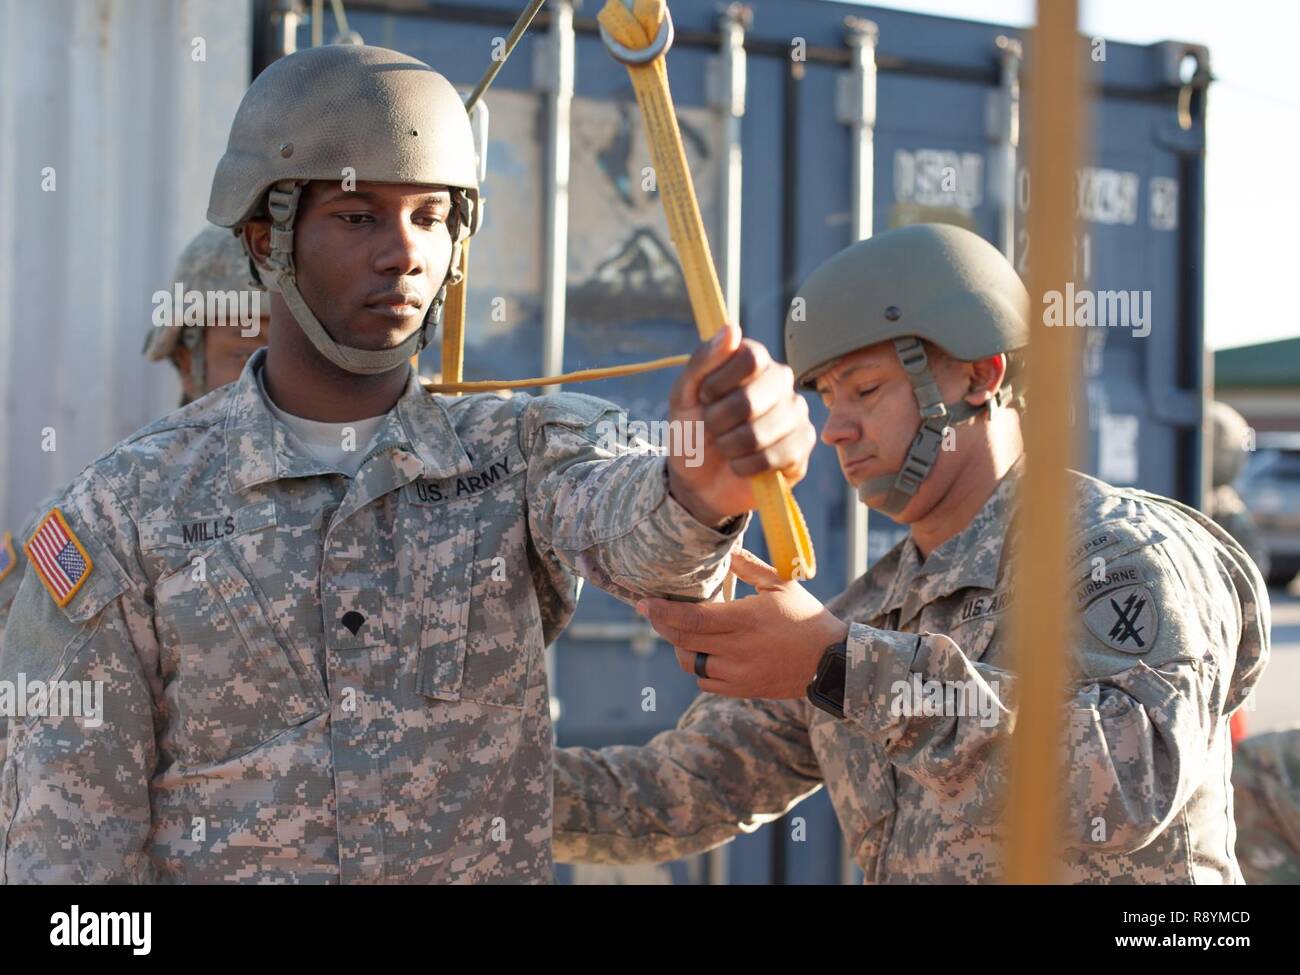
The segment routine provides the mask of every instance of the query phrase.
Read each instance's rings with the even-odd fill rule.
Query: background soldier
[[[1254,884],[1300,884],[1300,725],[1252,736],[1239,744],[1234,755],[1233,780],[1237,831],[1236,850],[1246,882]]]
[[[143,349],[148,360],[169,361],[176,367],[182,384],[182,406],[215,388],[235,380],[253,352],[266,345],[270,308],[264,289],[250,281],[247,259],[238,240],[226,229],[209,226],[198,233],[181,252],[171,280],[201,293],[252,291],[258,292],[260,313],[256,334],[243,334],[247,330],[227,321],[226,327],[200,328],[201,322],[180,327],[149,327]],[[0,640],[12,601],[22,580],[23,546],[32,535],[40,518],[52,507],[60,491],[43,500],[17,536],[2,536],[0,558]]]
[[[234,319],[204,323],[215,327],[151,327],[145,343],[145,356],[154,361],[170,360],[177,369],[182,383],[182,407],[217,387],[236,381],[253,352],[266,345],[270,318],[270,297],[250,273],[247,256],[238,240],[229,230],[209,225],[199,232],[182,251],[173,275],[173,282],[205,295],[212,294],[253,293],[258,297],[254,307],[258,315],[255,331]]]
[[[136,434],[84,471],[36,531],[45,558],[31,563],[11,614],[0,679],[103,681],[102,725],[56,715],[13,722],[9,770],[0,787],[0,849],[7,881],[550,882],[552,736],[543,652],[574,611],[579,574],[628,601],[651,594],[706,599],[722,586],[731,547],[753,502],[748,476],[776,468],[799,480],[815,437],[789,372],[731,327],[698,349],[669,398],[673,420],[704,423],[703,464],[600,446],[600,421],[619,418],[613,404],[582,395],[440,398],[425,392],[408,363],[431,333],[462,241],[478,227],[476,168],[468,117],[452,85],[422,62],[390,50],[362,46],[307,49],[273,63],[245,93],[214,180],[208,219],[240,230],[273,299],[269,348],[254,355],[236,382]],[[697,390],[707,376],[718,395],[704,407]]]
[[[1270,560],[1249,510],[1234,485],[1246,462],[1250,429],[1244,418],[1228,404],[1213,400],[1210,405],[1212,464],[1212,488],[1208,514],[1241,545],[1256,564],[1264,578],[1268,579]]]
[[[1017,376],[1014,351],[1027,344],[1030,299],[1000,251],[956,226],[921,225],[888,232],[851,246],[816,270],[801,290],[807,320],[787,322],[787,346],[799,383],[817,390],[830,411],[820,437],[837,450],[842,470],[863,501],[911,527],[909,535],[828,606],[744,552],[733,558],[734,572],[760,592],[730,604],[685,606],[647,599],[642,609],[704,691],[673,729],[640,748],[560,749],[556,759],[556,850],[560,861],[625,862],[669,859],[708,849],[781,814],[824,782],[837,812],[846,845],[870,882],[994,883],[1003,876],[1001,823],[1007,786],[1006,743],[1016,714],[1016,686],[1002,627],[1015,582],[1016,497],[1024,462],[1018,411],[1007,408]],[[1240,882],[1231,847],[1229,719],[1257,681],[1268,654],[1268,606],[1263,580],[1242,549],[1209,519],[1173,501],[1076,474],[1074,480],[1073,592],[1065,598],[1078,617],[1065,748],[1068,824],[1062,879],[1073,882]]]

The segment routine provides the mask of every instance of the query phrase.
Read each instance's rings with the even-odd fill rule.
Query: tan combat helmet
[[[254,290],[264,293],[264,289],[253,279],[245,252],[239,240],[227,229],[210,225],[199,232],[186,246],[177,260],[172,279],[186,290],[206,293]],[[206,389],[204,350],[201,330],[193,326],[167,327],[150,325],[143,352],[150,361],[161,361],[174,358],[177,348],[182,345],[190,349],[190,374],[196,389]]]
[[[943,403],[921,340],[928,340],[960,361],[972,361],[1021,348],[1028,344],[1030,295],[1012,266],[996,248],[971,231],[945,224],[919,224],[892,230],[859,242],[836,254],[813,272],[798,292],[785,325],[786,350],[798,384],[814,390],[816,377],[847,353],[884,341],[891,341],[913,386],[922,419],[901,471],[869,480],[858,487],[861,500],[889,490],[882,510],[893,515],[901,512],[935,464],[946,426],[1010,402],[1013,396],[1010,373],[994,399],[982,407]]]
[[[447,285],[458,280],[460,244],[477,230],[480,213],[475,150],[468,116],[456,91],[444,77],[419,60],[388,49],[363,45],[317,47],[288,55],[269,66],[248,89],[236,113],[226,151],[215,171],[207,218],[221,227],[238,228],[255,216],[269,216],[272,222],[269,289],[281,293],[295,320],[318,351],[341,369],[360,374],[382,373],[401,365],[424,347],[441,313]],[[419,330],[397,348],[373,351],[337,344],[326,332],[297,289],[293,259],[295,214],[304,184],[312,180],[340,182],[352,173],[357,181],[448,186],[458,213],[450,271]]]
[[[1228,404],[1220,401],[1211,401],[1208,410],[1211,428],[1212,472],[1212,486],[1216,488],[1233,483],[1245,465],[1250,427],[1240,413]]]

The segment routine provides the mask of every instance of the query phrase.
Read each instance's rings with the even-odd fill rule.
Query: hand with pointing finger
[[[637,611],[647,618],[658,634],[675,648],[681,669],[699,675],[701,668],[706,675],[699,680],[700,690],[732,697],[780,699],[802,698],[826,647],[847,638],[848,628],[796,581],[783,581],[773,567],[740,547],[732,552],[732,572],[758,590],[754,595],[726,603],[690,603],[648,598],[637,603]],[[703,665],[696,658],[705,653]]]

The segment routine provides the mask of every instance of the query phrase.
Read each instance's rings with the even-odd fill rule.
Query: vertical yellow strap
[[[1012,657],[1018,678],[1016,722],[1009,753],[1009,792],[1006,819],[1006,881],[1013,884],[1053,883],[1060,875],[1066,771],[1060,766],[1069,650],[1066,557],[1073,513],[1067,467],[1073,463],[1075,435],[1068,420],[1080,364],[1075,328],[1046,328],[1042,322],[1043,295],[1051,289],[1062,293],[1071,275],[1075,211],[1073,186],[1085,120],[1081,100],[1082,46],[1077,31],[1077,0],[1040,0],[1029,55],[1029,165],[1032,202],[1028,216],[1028,282],[1031,304],[1028,388],[1035,390],[1032,409],[1025,417],[1026,471],[1023,484],[1016,598],[1012,607]]]
[[[465,333],[466,294],[468,285],[468,266],[470,238],[466,238],[461,244],[460,261],[461,283],[448,287],[443,316],[441,348],[442,352],[441,369],[441,379],[443,384],[457,384],[462,383]],[[462,393],[453,391],[446,395],[458,396]]]
[[[627,66],[649,138],[658,186],[666,213],[671,237],[678,253],[692,310],[701,339],[706,341],[726,325],[725,302],[711,254],[673,105],[664,57],[659,56],[647,64]],[[753,491],[772,562],[783,578],[811,578],[815,573],[815,558],[806,525],[788,484],[778,471],[753,478]],[[611,37],[630,49],[645,49],[655,36],[667,10],[664,0],[636,0],[632,12],[619,0],[608,0],[597,17]]]

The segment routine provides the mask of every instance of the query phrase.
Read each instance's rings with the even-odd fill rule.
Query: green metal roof
[[[1214,353],[1215,382],[1217,386],[1249,387],[1262,386],[1272,387],[1281,386],[1300,387],[1300,337],[1219,350]]]

